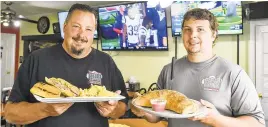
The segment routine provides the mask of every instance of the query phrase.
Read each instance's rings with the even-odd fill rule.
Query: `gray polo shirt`
[[[161,72],[158,81],[158,86],[162,89],[170,89],[178,91],[184,94],[188,97],[195,100],[199,100],[201,99],[206,100],[214,104],[217,109],[222,115],[232,117],[238,117],[244,115],[252,116],[262,123],[264,124],[264,113],[261,106],[255,87],[251,80],[245,71],[239,66],[231,63],[224,59],[220,57],[216,56],[206,61],[198,63],[193,63],[189,61],[186,56],[175,61],[173,69],[174,73],[173,79],[170,78],[171,74],[171,64],[166,65]],[[168,119],[168,126],[171,127],[208,127],[202,123],[198,121],[193,121],[186,119]]]

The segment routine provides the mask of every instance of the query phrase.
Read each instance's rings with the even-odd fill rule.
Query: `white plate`
[[[204,111],[206,111],[206,107],[201,105],[201,104],[197,102],[199,101],[195,101],[198,103],[199,107],[199,108],[197,112],[192,114],[179,114],[175,112],[168,110],[166,110],[162,112],[157,112],[152,110],[152,108],[139,106],[134,104],[133,102],[136,100],[134,100],[133,99],[132,104],[139,109],[151,114],[161,117],[170,118],[189,118],[195,116],[203,115],[207,112]]]
[[[63,98],[65,97],[57,98],[43,98],[39,96],[35,95],[34,96],[38,101],[46,103],[68,103],[72,102],[70,103],[77,102],[98,102],[105,101],[120,100],[124,99],[125,97],[121,95],[118,95],[114,97],[69,97]]]

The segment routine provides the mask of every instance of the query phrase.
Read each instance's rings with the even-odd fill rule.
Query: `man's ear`
[[[65,29],[67,25],[66,21],[63,26],[63,32],[65,32]]]
[[[98,27],[98,20],[96,18],[95,23],[95,28],[97,31]]]
[[[215,41],[217,38],[218,34],[218,30],[217,30],[215,31],[214,31],[213,35],[212,35]]]

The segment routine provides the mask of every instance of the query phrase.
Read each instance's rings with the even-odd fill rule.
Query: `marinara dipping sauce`
[[[151,99],[150,102],[151,102],[153,111],[159,112],[163,112],[165,110],[166,102],[168,102],[164,99],[159,98],[157,99]]]

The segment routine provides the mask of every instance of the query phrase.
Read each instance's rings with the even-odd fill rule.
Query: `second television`
[[[168,50],[167,31],[166,18],[166,14],[165,9],[161,8],[160,5],[150,5],[150,3],[144,2],[136,2],[138,3],[125,4],[113,6],[99,8],[99,29],[101,42],[102,46],[102,50],[125,50],[125,51],[129,50],[133,51],[138,50],[138,51],[145,50]]]
[[[218,21],[219,26],[218,29],[218,34],[242,34],[243,32],[242,10],[241,1],[177,1],[171,5],[171,11],[172,31],[172,35],[175,36],[180,36],[181,34],[181,30],[183,19],[184,14],[189,10],[193,9],[194,8],[200,8],[207,9],[214,14]]]

